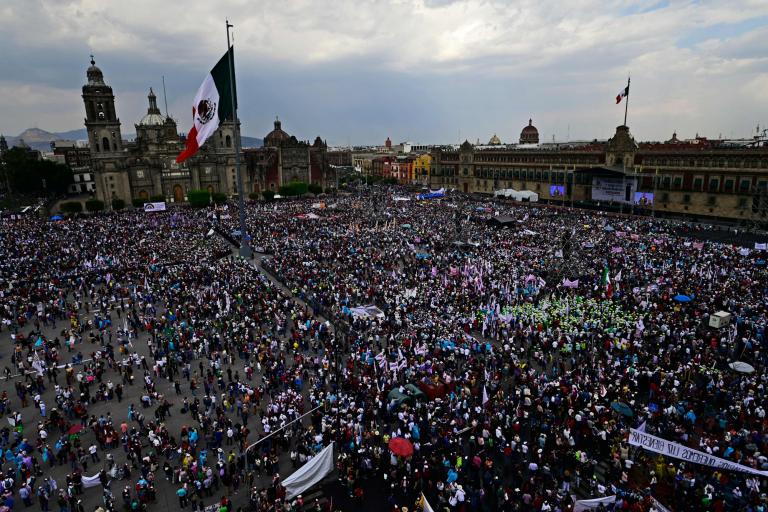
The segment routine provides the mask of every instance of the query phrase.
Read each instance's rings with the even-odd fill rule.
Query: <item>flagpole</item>
[[[238,202],[241,243],[239,251],[240,256],[246,258],[252,258],[252,253],[246,228],[243,182],[240,159],[241,144],[240,135],[238,127],[237,106],[235,94],[234,59],[231,45],[230,44],[230,28],[234,27],[225,19],[227,35],[227,39],[230,89],[235,136],[235,162],[238,191]]]
[[[625,110],[624,121],[624,126],[627,126],[627,115],[629,99],[630,87],[630,78],[628,75],[628,80],[626,92]]]

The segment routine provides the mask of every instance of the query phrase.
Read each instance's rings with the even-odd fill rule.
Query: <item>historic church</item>
[[[162,196],[169,202],[184,202],[189,190],[202,189],[231,195],[238,191],[235,170],[235,136],[239,134],[239,127],[231,119],[221,125],[214,135],[209,138],[196,155],[181,164],[176,163],[175,158],[184,148],[184,137],[178,134],[176,121],[160,112],[154,92],[150,88],[147,113],[135,126],[136,136],[134,141],[123,141],[121,133],[121,123],[116,114],[115,99],[112,88],[105,83],[103,73],[92,58],[87,73],[87,84],[83,86],[82,93],[86,115],[85,122],[96,184],[96,197],[110,206],[112,200],[118,198],[130,203],[132,199]],[[244,172],[244,187],[246,191],[253,189],[248,174]]]

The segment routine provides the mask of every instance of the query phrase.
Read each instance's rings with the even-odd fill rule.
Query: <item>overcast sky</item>
[[[162,105],[162,74],[166,77],[169,110],[186,132],[191,124],[191,101],[200,81],[226,49],[225,16],[233,22],[240,111],[244,134],[263,137],[278,114],[285,130],[301,139],[325,138],[330,144],[380,144],[388,135],[394,142],[445,143],[466,139],[486,141],[496,132],[504,142],[515,141],[530,116],[545,140],[606,138],[622,123],[623,105],[615,105],[615,96],[632,76],[628,123],[637,140],[663,140],[677,130],[679,136],[741,137],[754,135],[756,125],[768,123],[768,0],[665,1],[659,0],[480,1],[422,0],[211,0],[162,1],[136,0],[3,0],[0,4],[0,44],[3,66],[0,75],[0,132],[14,135],[31,126],[59,132],[83,126],[84,110],[80,96],[91,51],[117,96],[117,110],[127,134],[146,111],[148,88],[153,86]]]

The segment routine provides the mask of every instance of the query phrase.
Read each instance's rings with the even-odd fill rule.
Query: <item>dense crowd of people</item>
[[[667,221],[473,199],[461,195],[422,201],[400,189],[380,188],[324,199],[249,204],[246,210],[248,233],[263,255],[249,261],[234,257],[227,237],[238,229],[236,207],[173,208],[168,212],[120,212],[59,221],[23,216],[2,219],[0,226],[0,305],[3,378],[0,412],[9,424],[1,430],[3,506],[11,510],[34,504],[44,510],[140,510],[164,506],[193,510],[413,510],[424,496],[434,510],[571,511],[577,499],[604,498],[597,510],[766,510],[765,379],[766,265],[763,252],[682,235]],[[333,441],[336,469],[320,500],[288,495],[282,481]],[[752,473],[687,462],[628,444],[631,427],[751,469]],[[721,310],[732,315],[726,326],[711,327],[710,318]],[[390,448],[392,439],[403,440],[413,451],[401,456]]]

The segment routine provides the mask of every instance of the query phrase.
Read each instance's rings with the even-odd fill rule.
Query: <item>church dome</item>
[[[141,126],[150,126],[163,125],[167,118],[161,114],[156,102],[156,97],[151,87],[148,97],[149,103],[147,114],[142,118],[138,124]]]
[[[264,137],[263,144],[266,147],[273,147],[278,146],[284,141],[290,139],[290,135],[282,130],[280,121],[277,117],[274,123],[274,129]]]
[[[520,137],[520,144],[539,144],[539,135],[538,131],[536,127],[532,125],[532,119],[529,119],[529,124],[522,129]]]
[[[489,139],[488,145],[501,145],[502,143],[498,136],[495,133],[490,140]]]
[[[96,66],[93,56],[91,56],[91,66],[87,69],[87,73],[88,85],[104,85],[103,74],[99,67]]]

